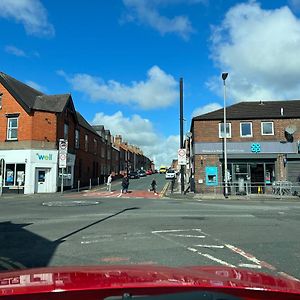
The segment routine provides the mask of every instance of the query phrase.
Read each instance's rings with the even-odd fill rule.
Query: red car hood
[[[272,293],[271,299],[300,299],[300,281],[273,276],[248,270],[223,267],[182,267],[178,268],[159,266],[139,265],[137,266],[103,266],[81,267],[55,267],[21,270],[10,272],[0,272],[0,298],[12,296],[12,299],[40,299],[41,294],[47,295],[46,299],[94,299],[92,295],[97,291],[97,298],[104,296],[120,294],[127,292],[142,294],[149,293],[173,292],[195,290],[208,290],[224,292],[237,296],[245,296],[241,299],[265,299],[255,297]]]

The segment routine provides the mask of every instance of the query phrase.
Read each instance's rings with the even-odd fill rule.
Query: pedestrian
[[[111,193],[112,193],[111,189],[112,183],[112,174],[111,172],[107,179],[107,190]]]
[[[122,180],[122,184],[121,182],[122,188],[121,193],[128,193],[129,181],[127,174],[125,174]]]
[[[157,195],[156,188],[157,184],[155,178],[154,178],[151,183],[151,190],[155,193],[153,194]]]

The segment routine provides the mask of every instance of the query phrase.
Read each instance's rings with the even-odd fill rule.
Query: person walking
[[[109,177],[108,175],[107,184],[107,190],[111,193],[112,193],[111,189],[112,183],[112,173],[110,173]]]
[[[122,180],[122,184],[121,182],[122,188],[121,193],[128,193],[129,181],[127,174],[125,174]]]
[[[157,195],[156,188],[157,184],[155,178],[154,178],[151,183],[151,190],[155,193],[153,194]]]

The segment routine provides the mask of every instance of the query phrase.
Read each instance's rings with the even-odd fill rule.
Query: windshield
[[[167,0],[62,1],[32,0],[14,1],[0,0],[1,46],[0,97],[0,273],[46,267],[121,266],[141,267],[150,282],[186,282],[186,276],[167,275],[168,279],[147,273],[148,268],[171,267],[191,272],[188,283],[203,282],[198,277],[201,272],[191,267],[215,267],[214,271],[204,271],[210,286],[238,286],[238,281],[252,282],[257,289],[274,282],[261,279],[259,288],[253,276],[235,271],[242,269],[252,273],[258,272],[290,280],[300,280],[300,92],[299,86],[300,70],[300,1],[284,0],[275,1]],[[37,280],[32,277],[0,279],[0,286],[9,286],[14,282],[25,285],[39,280],[46,281],[53,275],[39,275]],[[118,275],[137,282],[137,275],[124,275],[120,269]]]

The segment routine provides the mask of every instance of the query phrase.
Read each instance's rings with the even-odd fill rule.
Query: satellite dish
[[[290,125],[292,126],[289,126],[285,128],[285,132],[286,132],[291,135],[292,135],[296,132],[297,128],[295,125]]]

